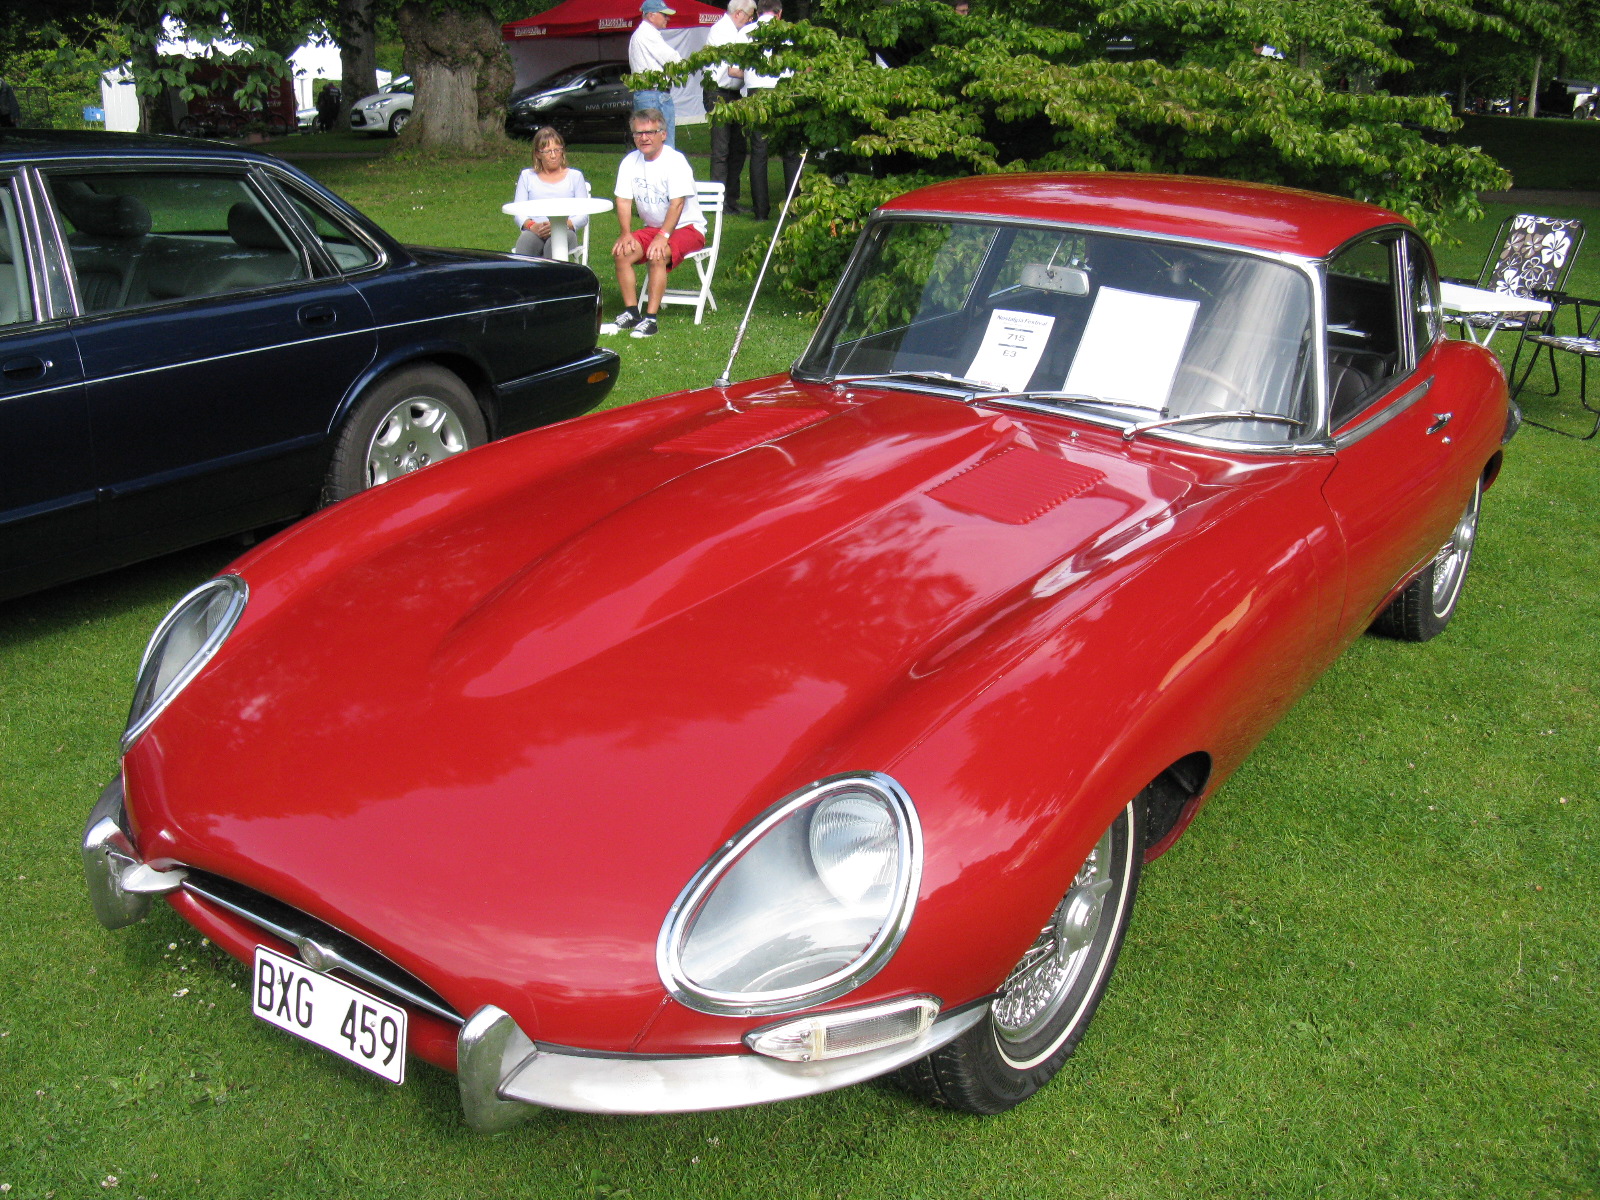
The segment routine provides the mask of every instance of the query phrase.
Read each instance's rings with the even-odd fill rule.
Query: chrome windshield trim
[[[1332,445],[1335,450],[1343,450],[1400,415],[1429,393],[1436,377],[1430,376],[1415,385],[1368,418],[1333,438]]]

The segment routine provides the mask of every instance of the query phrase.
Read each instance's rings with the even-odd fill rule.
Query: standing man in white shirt
[[[768,146],[766,133],[758,128],[752,127],[748,130],[751,203],[753,215],[759,220],[767,220],[770,212],[769,187],[767,176]],[[775,87],[782,76],[769,76],[748,69],[744,74],[744,85],[746,93]],[[757,25],[781,19],[783,8],[781,0],[757,0]],[[800,155],[786,152],[783,157],[785,193],[800,169]]]
[[[659,109],[647,108],[633,112],[629,125],[637,148],[621,161],[615,187],[615,205],[621,233],[612,250],[617,279],[625,307],[615,320],[617,331],[629,330],[634,338],[647,338],[657,334],[659,310],[669,274],[688,254],[705,246],[706,222],[698,203],[693,172],[686,156],[665,144],[665,120]],[[640,311],[634,267],[642,261],[647,269],[644,309]],[[643,225],[636,232],[631,228],[635,207]]]
[[[710,178],[725,185],[725,212],[739,214],[740,181],[746,157],[746,137],[738,122],[724,120],[720,122],[712,116]],[[707,47],[747,42],[745,28],[756,16],[756,0],[730,0],[726,12],[711,28],[706,43]],[[743,76],[742,68],[723,62],[706,70],[704,92],[708,116],[720,107],[739,99],[742,90]]]
[[[682,61],[683,57],[667,43],[661,32],[675,12],[664,0],[643,0],[640,6],[641,16],[640,23],[630,38],[628,50],[630,70],[635,73],[660,70],[669,64]],[[634,93],[634,112],[647,108],[658,110],[664,115],[667,148],[675,148],[675,104],[669,90],[645,89]]]

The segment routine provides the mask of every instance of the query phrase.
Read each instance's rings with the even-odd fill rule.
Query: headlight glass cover
[[[829,777],[792,795],[765,812],[720,849],[682,892],[662,929],[657,948],[658,971],[670,994],[690,1008],[714,1014],[761,1015],[793,1011],[844,995],[878,972],[899,945],[912,916],[922,867],[921,827],[909,796],[890,776],[870,772]]]
[[[171,700],[194,678],[220,647],[237,623],[249,596],[246,582],[237,575],[222,575],[194,589],[177,604],[154,631],[141,661],[127,725],[122,740],[122,749],[126,752]]]

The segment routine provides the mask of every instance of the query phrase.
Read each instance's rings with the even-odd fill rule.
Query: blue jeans
[[[675,148],[675,104],[670,92],[655,90],[643,90],[634,93],[633,102],[634,111],[645,108],[657,108],[663,113],[665,120],[666,144]]]

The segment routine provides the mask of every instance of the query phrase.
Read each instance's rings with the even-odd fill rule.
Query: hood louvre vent
[[[831,414],[823,409],[760,408],[726,416],[705,426],[656,445],[655,451],[704,454],[716,456],[730,455],[751,448],[827,418]]]
[[[1106,477],[1103,472],[1029,449],[1013,447],[966,470],[930,490],[927,495],[951,507],[1004,523],[1018,525],[1028,523],[1069,499],[1087,491]]]

